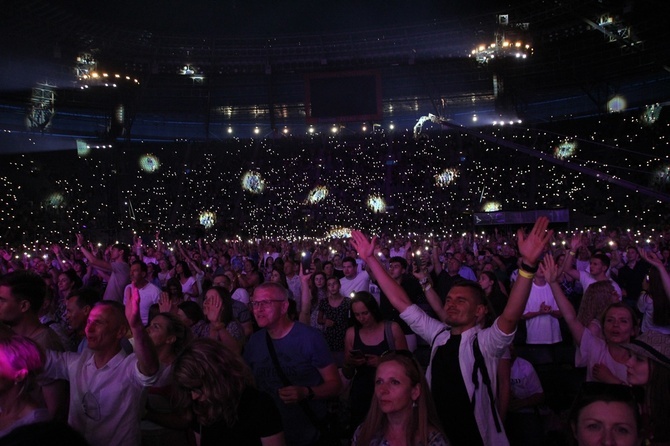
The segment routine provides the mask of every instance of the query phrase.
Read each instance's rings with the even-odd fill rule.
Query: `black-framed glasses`
[[[277,303],[284,302],[284,300],[282,299],[270,299],[268,300],[250,301],[249,303],[249,307],[253,309],[267,309],[273,303]]]

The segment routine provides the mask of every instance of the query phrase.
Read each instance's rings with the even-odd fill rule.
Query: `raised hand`
[[[131,328],[136,327],[143,327],[142,321],[140,315],[140,298],[139,291],[135,285],[131,283],[130,294],[127,299],[125,306],[125,314],[129,324]]]
[[[374,251],[375,243],[377,238],[376,236],[369,240],[367,238],[361,231],[355,230],[351,232],[351,238],[350,242],[353,248],[358,252],[359,256],[363,259],[367,259],[374,256]]]
[[[571,239],[570,246],[571,251],[576,251],[581,245],[582,247],[582,234],[580,233],[575,233]]]
[[[659,269],[664,268],[662,261],[654,253],[645,251],[643,248],[639,247],[636,249],[639,253],[641,258],[650,264]]]
[[[222,305],[222,300],[218,295],[212,295],[206,298],[203,304],[203,311],[209,322],[213,323],[220,322],[220,318],[222,311],[223,303]]]
[[[517,231],[518,243],[518,249],[524,263],[532,266],[536,265],[539,258],[553,234],[553,230],[547,230],[549,222],[548,217],[539,217],[530,232],[526,235],[523,229],[521,228]]]
[[[540,273],[544,275],[545,279],[548,283],[552,283],[558,281],[558,267],[550,253],[547,253],[544,258],[542,262],[538,265]]]
[[[300,265],[299,276],[302,284],[309,284],[309,282],[313,274],[314,273],[304,273],[302,263]]]
[[[166,292],[161,292],[158,303],[159,307],[159,311],[162,313],[167,313],[171,312],[172,306],[169,294]]]

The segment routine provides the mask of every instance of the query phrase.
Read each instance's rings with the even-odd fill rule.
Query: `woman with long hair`
[[[281,446],[285,444],[280,414],[271,397],[255,388],[250,370],[241,357],[214,340],[204,338],[195,340],[179,355],[173,364],[172,376],[179,389],[178,406],[188,410],[197,422],[202,446],[218,444],[225,440],[226,444],[247,445]]]
[[[587,381],[598,381],[616,384],[627,384],[626,362],[629,354],[621,345],[628,342],[637,332],[637,318],[632,309],[621,302],[612,303],[607,306],[601,317],[603,338],[594,336],[587,326],[578,320],[577,315],[572,305],[564,294],[557,280],[558,270],[551,255],[547,254],[539,267],[550,286],[556,302],[578,348],[575,366],[587,366]]]
[[[441,432],[439,422],[424,373],[419,364],[407,350],[397,350],[381,356],[376,370],[374,395],[365,421],[357,428],[352,440],[352,446],[404,445],[409,446],[438,446],[450,444]]]
[[[36,384],[37,376],[41,371],[45,361],[44,354],[36,343],[29,338],[12,333],[9,329],[1,329],[0,334],[0,406],[2,410],[0,414],[0,437],[3,437],[17,427],[49,420],[50,418],[48,410],[39,406],[32,396]]]
[[[484,291],[489,302],[495,312],[495,317],[501,314],[507,302],[507,295],[503,292],[499,282],[495,274],[490,271],[482,271],[478,281]]]
[[[619,296],[610,280],[604,280],[595,282],[588,286],[583,295],[577,314],[577,320],[583,325],[589,329],[593,335],[598,337],[603,338],[602,326],[600,320],[604,312],[610,304],[615,303],[620,301]]]
[[[171,313],[160,313],[149,320],[147,332],[158,353],[158,358],[163,370],[155,384],[148,388],[145,414],[141,426],[143,446],[163,445],[170,446],[184,446],[188,444],[183,414],[176,411],[171,401],[174,388],[170,371],[175,360],[192,338],[192,334],[188,327],[175,315]]]
[[[194,300],[198,297],[198,293],[197,288],[196,279],[193,275],[186,261],[178,261],[175,266],[174,271],[175,272],[174,277],[178,279],[181,285],[182,291],[184,295],[187,300]]]
[[[209,323],[209,337],[218,341],[225,345],[236,353],[241,353],[243,341],[245,337],[243,328],[240,323],[233,318],[233,302],[228,291],[224,287],[214,286],[206,290],[203,311]]]
[[[570,436],[572,440],[569,444],[580,446],[599,446],[604,444],[622,446],[638,446],[642,444],[641,420],[639,408],[633,392],[631,388],[623,385],[592,382],[586,382],[582,386],[570,410],[569,419]]]
[[[407,343],[404,334],[397,323],[390,321],[384,321],[379,306],[373,296],[368,292],[361,291],[356,293],[351,300],[351,310],[353,318],[353,326],[347,329],[345,336],[345,366],[342,372],[348,377],[353,376],[350,395],[351,419],[351,425],[355,427],[362,422],[369,409],[371,400],[374,394],[374,380],[377,366],[383,353],[390,350],[407,350]]]
[[[643,318],[641,328],[642,332],[655,331],[670,335],[670,275],[664,265],[662,260],[657,257],[652,253],[648,253],[642,249],[639,249],[640,254],[643,259],[652,265],[648,275],[648,279],[646,289],[639,298],[638,303],[638,309],[643,314]]]
[[[321,301],[327,298],[327,290],[326,286],[327,278],[324,272],[304,273],[301,264],[300,268],[301,290],[301,303],[300,322],[323,331],[324,327],[318,321],[318,308]]]
[[[643,426],[646,439],[651,444],[670,444],[670,335],[649,331],[632,340],[628,344],[624,344],[624,348],[628,349],[631,355],[627,363],[629,384],[642,387],[644,391],[644,397],[641,406],[647,425]]]

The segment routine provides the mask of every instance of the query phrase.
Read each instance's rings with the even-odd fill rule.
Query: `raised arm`
[[[138,368],[141,373],[146,376],[153,376],[158,372],[159,366],[158,355],[153,343],[149,337],[142,322],[140,315],[140,297],[139,292],[134,283],[131,286],[131,291],[130,296],[125,306],[125,312],[134,340],[134,350],[138,363]]]
[[[443,304],[432,283],[429,275],[425,269],[412,273],[419,281],[423,289],[426,298],[430,306],[437,316],[439,320],[444,322],[446,319],[446,311]]]
[[[383,267],[379,260],[374,254],[374,249],[376,237],[374,237],[370,241],[361,231],[352,231],[351,245],[356,249],[360,256],[366,263],[376,278],[379,286],[385,294],[395,309],[401,313],[411,305],[412,303],[405,291],[388,273]]]
[[[527,236],[522,228],[517,231],[518,245],[518,250],[522,260],[522,266],[520,270],[519,275],[511,291],[506,305],[497,321],[498,328],[505,333],[512,333],[515,329],[516,325],[521,318],[529,296],[532,284],[532,280],[537,267],[539,258],[554,232],[547,229],[549,221],[546,217],[539,217]]]
[[[670,276],[664,266],[661,260],[652,252],[648,252],[641,248],[638,248],[638,251],[642,259],[649,263],[653,267],[657,269],[660,275],[662,282],[664,290],[670,300]]]
[[[574,267],[574,261],[578,250],[581,246],[581,234],[577,233],[572,237],[569,250],[565,258],[563,263],[558,271],[558,276],[556,277],[561,277],[561,274],[564,273],[576,280],[580,280],[580,273]]]
[[[564,319],[570,330],[573,337],[577,344],[580,344],[584,331],[587,328],[577,319],[577,315],[574,308],[565,295],[558,281],[558,268],[552,256],[548,254],[544,257],[544,262],[540,266],[550,287],[555,300]]]
[[[76,235],[77,241],[77,246],[88,261],[89,265],[93,266],[98,269],[108,272],[112,272],[112,264],[104,260],[98,258],[89,251],[86,246],[83,235],[79,233]]]
[[[313,273],[305,274],[301,262],[300,266],[300,270],[299,274],[301,282],[301,310],[299,316],[299,321],[304,324],[309,325],[311,324],[311,311],[312,313],[311,302],[312,298],[310,284],[310,280]]]

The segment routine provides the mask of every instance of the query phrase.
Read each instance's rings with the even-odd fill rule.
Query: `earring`
[[[412,408],[416,409],[418,406],[418,404],[416,400],[413,400]]]

